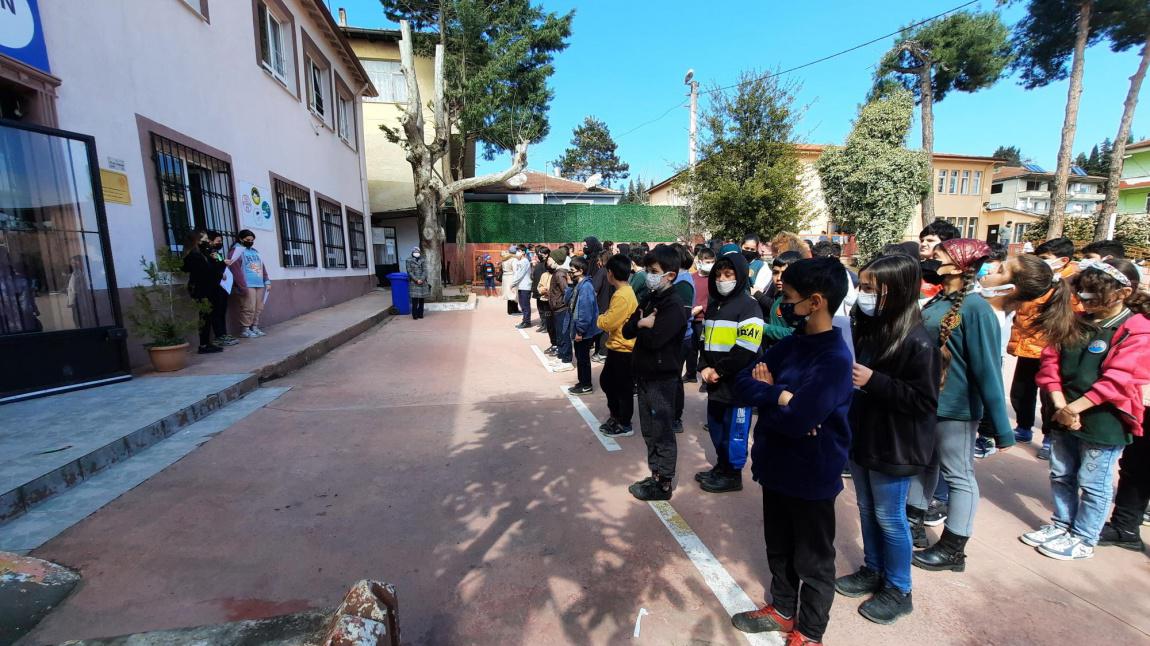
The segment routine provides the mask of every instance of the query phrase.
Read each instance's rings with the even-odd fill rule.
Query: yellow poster
[[[131,198],[128,177],[125,173],[101,168],[100,170],[104,201],[107,203],[113,203],[131,205]]]

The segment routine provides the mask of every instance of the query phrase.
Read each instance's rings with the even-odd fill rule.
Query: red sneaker
[[[789,632],[793,630],[794,620],[783,616],[773,605],[769,604],[757,610],[738,613],[732,617],[732,623],[735,628],[745,633],[774,632]]]
[[[822,646],[822,642],[816,641],[805,636],[800,632],[796,630],[790,632],[785,643],[785,646]]]

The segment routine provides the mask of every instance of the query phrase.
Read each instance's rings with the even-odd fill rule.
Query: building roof
[[[346,26],[341,26],[340,29],[349,40],[365,40],[371,42],[399,42],[402,37],[400,31]]]
[[[1038,172],[1022,167],[1007,166],[997,169],[992,179],[995,182],[1018,178],[1030,178],[1055,179],[1055,173]],[[1071,179],[1078,182],[1093,183],[1104,183],[1107,179],[1099,176],[1081,175],[1077,175],[1071,174]]]
[[[528,193],[561,194],[567,195],[592,193],[597,194],[620,194],[619,191],[600,186],[589,188],[581,181],[570,180],[533,170],[526,170],[522,174],[526,176],[526,181],[522,186],[513,187],[506,183],[491,185],[475,189],[470,193],[481,194],[524,194]]]
[[[1126,151],[1136,150],[1140,150],[1150,148],[1150,139],[1146,139],[1127,145],[1126,147]]]
[[[1019,216],[1026,217],[1037,220],[1045,217],[1041,214],[1011,207],[1003,206],[999,206],[991,206],[986,208],[986,212],[1009,212]]]
[[[1150,179],[1142,179],[1137,181],[1131,180],[1124,180],[1120,182],[1119,187],[1120,190],[1125,189],[1145,188],[1150,187]]]
[[[336,23],[334,19],[323,0],[311,0],[310,4],[305,2],[309,14],[321,25],[330,41],[342,55],[343,60],[354,72],[359,82],[363,84],[362,96],[377,97],[378,93],[366,71],[353,50],[346,35]]]

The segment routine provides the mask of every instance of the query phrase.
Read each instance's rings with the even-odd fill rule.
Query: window
[[[316,267],[316,248],[313,228],[310,195],[309,190],[276,178],[274,182],[283,267]]]
[[[185,5],[194,12],[206,20],[209,18],[208,7],[208,0],[182,0]]]
[[[999,183],[995,183],[997,184],[992,184],[991,191],[992,194],[999,194],[1003,192],[1003,184]],[[975,180],[977,185],[980,181],[980,177],[981,173],[978,173]]]
[[[975,217],[971,217],[968,221],[966,236],[968,238],[974,239],[977,238],[979,218]]]
[[[356,113],[356,103],[351,91],[337,73],[335,77],[336,101],[335,123],[337,135],[354,149],[356,144],[356,126],[357,122]]]
[[[1041,182],[1037,181],[1027,180],[1025,190],[1028,191],[1041,191]]]
[[[977,195],[981,195],[981,191],[982,171],[975,171],[974,174],[973,183],[971,193]]]
[[[378,91],[379,97],[370,97],[363,99],[369,102],[388,103],[407,102],[407,90],[406,81],[399,61],[375,60],[361,60],[363,65],[372,83]]]
[[[235,241],[236,215],[232,190],[232,170],[228,162],[152,133],[152,147],[160,193],[167,246],[173,251],[180,251],[188,235],[194,229],[216,230],[222,234],[228,247]]]
[[[971,172],[968,170],[962,170],[961,188],[960,193],[965,195],[970,193],[969,189],[970,187],[970,176]]]
[[[343,269],[347,268],[347,255],[344,234],[342,211],[339,205],[322,198],[317,198],[321,219],[321,237],[323,248],[324,268]]]
[[[1030,225],[1023,223],[1019,223],[1015,225],[1015,239],[1020,242],[1024,241],[1026,238],[1027,231]]]
[[[368,262],[365,219],[363,215],[351,209],[346,209],[347,216],[349,241],[351,256],[351,267],[357,269],[368,268]]]
[[[952,170],[950,176],[949,191],[950,195],[956,193],[958,176],[958,170]]]
[[[947,174],[947,170],[939,170],[938,174],[937,193],[944,193],[945,189]]]
[[[279,15],[271,10],[266,3],[260,2],[257,8],[259,32],[260,59],[263,65],[273,76],[286,85],[289,85],[289,73],[292,69],[288,52],[292,45],[290,36],[294,30],[289,20],[284,16]]]
[[[307,75],[308,103],[312,111],[318,116],[327,121],[329,115],[331,86],[329,70],[310,56],[305,56],[305,63]]]

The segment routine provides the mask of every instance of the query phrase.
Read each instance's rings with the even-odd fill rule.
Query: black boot
[[[697,472],[694,477],[697,482],[701,483],[705,480],[710,479],[718,470],[717,466],[705,471]]]
[[[912,562],[915,566],[930,571],[947,571],[964,572],[966,556],[964,550],[968,538],[953,533],[948,529],[944,529],[942,536],[934,546],[914,553]]]
[[[1133,531],[1125,531],[1120,529],[1111,523],[1106,523],[1102,530],[1097,545],[1100,546],[1114,546],[1133,551],[1142,551],[1144,548],[1144,544],[1137,529]]]
[[[870,621],[880,624],[886,625],[894,623],[899,617],[910,614],[913,610],[911,593],[904,593],[891,586],[887,586],[859,606],[859,613]]]
[[[714,471],[710,478],[706,478],[700,481],[701,490],[711,493],[722,493],[742,490],[742,485],[741,472],[733,469],[724,469]]]
[[[918,509],[908,505],[906,509],[912,537],[913,546],[920,549],[929,547],[929,542],[925,528],[925,518],[927,511]]]
[[[636,498],[643,501],[661,501],[670,500],[672,496],[672,480],[661,477],[653,476],[632,484],[629,488],[629,492]]]
[[[881,574],[864,565],[856,573],[837,578],[834,584],[836,592],[845,596],[854,598],[879,592],[883,586],[883,578]]]

